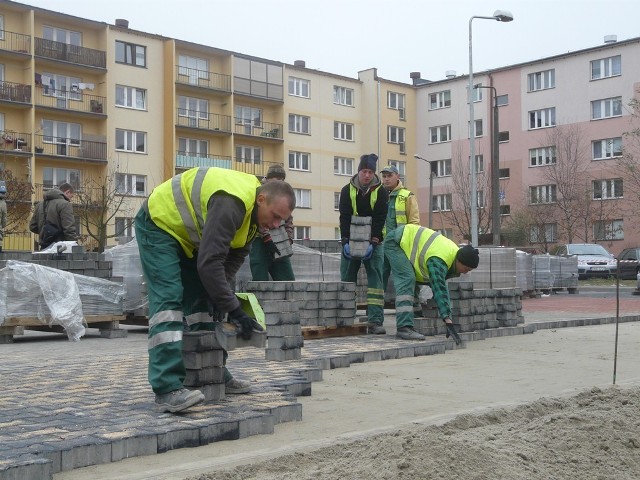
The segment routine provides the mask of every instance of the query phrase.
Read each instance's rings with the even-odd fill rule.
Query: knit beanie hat
[[[375,172],[377,167],[376,166],[378,158],[377,154],[370,153],[372,154],[365,154],[360,157],[360,162],[358,167],[358,171],[365,169],[369,169]]]
[[[470,245],[464,245],[458,250],[456,258],[459,261],[464,265],[471,268],[477,268],[479,263],[479,250]]]
[[[275,164],[270,166],[267,172],[266,177],[268,179],[276,178],[285,180],[286,176],[286,172],[282,166],[278,164]]]

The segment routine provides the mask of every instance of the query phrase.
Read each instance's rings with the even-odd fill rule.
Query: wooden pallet
[[[367,333],[367,324],[356,324],[358,325],[334,327],[312,326],[303,326],[302,329],[303,339],[308,340],[336,337],[342,337],[347,336],[362,335]]]
[[[29,316],[23,317],[11,317],[5,318],[0,326],[0,343],[12,343],[14,335],[24,335],[25,329],[30,330],[57,333],[65,333],[64,328],[60,325],[48,325],[48,319],[41,320],[37,317]],[[127,331],[120,329],[119,323],[126,318],[122,315],[93,315],[84,317],[89,328],[99,328],[102,337],[107,338],[119,338],[127,336]]]

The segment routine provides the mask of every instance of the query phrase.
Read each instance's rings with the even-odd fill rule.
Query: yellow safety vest
[[[390,199],[393,199],[393,203],[389,203],[388,215],[383,229],[383,233],[386,238],[387,226],[390,226],[389,230],[393,230],[399,226],[407,224],[407,219],[406,206],[407,200],[412,193],[411,191],[405,188],[401,188],[390,192]]]
[[[428,228],[412,224],[403,225],[403,230],[400,242],[400,246],[412,265],[418,282],[425,282],[429,281],[429,274],[427,266],[427,260],[431,257],[437,257],[443,260],[446,264],[448,269],[454,264],[459,247],[456,243],[437,232]]]
[[[199,246],[207,215],[207,205],[211,196],[218,192],[223,192],[240,200],[245,205],[245,216],[242,224],[231,241],[230,248],[243,248],[256,236],[257,226],[251,223],[251,217],[255,204],[257,188],[261,185],[260,181],[253,175],[226,169],[213,168],[193,168],[166,181],[154,189],[148,200],[148,212],[156,226],[170,234],[179,242],[187,256],[191,258]]]
[[[353,215],[355,216],[359,216],[357,210],[356,201],[358,189],[352,184],[350,184],[350,197],[352,205]],[[370,196],[370,205],[373,212],[374,207],[378,197],[378,193],[379,187],[374,190]]]

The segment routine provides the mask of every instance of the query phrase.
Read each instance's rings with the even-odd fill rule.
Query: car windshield
[[[596,244],[585,244],[583,245],[567,245],[567,250],[568,254],[573,255],[597,255],[610,256],[609,252],[605,248],[600,245]]]

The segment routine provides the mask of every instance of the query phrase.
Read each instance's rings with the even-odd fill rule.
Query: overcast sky
[[[444,79],[446,70],[455,70],[458,75],[468,73],[469,23],[470,16],[492,16],[496,9],[509,10],[515,18],[510,24],[478,19],[473,20],[473,68],[475,72],[600,45],[605,35],[615,35],[621,40],[640,36],[640,0],[284,0],[27,0],[23,3],[84,18],[113,24],[116,18],[128,19],[130,28],[291,64],[296,60],[306,60],[306,67],[357,79],[358,71],[376,67],[381,78],[410,83],[409,72],[421,72],[423,78],[434,80]]]

